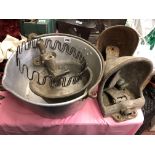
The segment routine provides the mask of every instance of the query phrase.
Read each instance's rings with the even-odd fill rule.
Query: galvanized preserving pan
[[[41,106],[52,107],[67,105],[79,100],[87,96],[96,97],[96,89],[103,75],[104,67],[104,61],[101,54],[92,44],[82,38],[71,35],[58,33],[56,34],[50,34],[39,36],[35,39],[25,43],[18,47],[17,52],[12,55],[8,61],[6,65],[2,82],[4,88],[19,98],[29,103]],[[38,43],[42,40],[42,44]]]

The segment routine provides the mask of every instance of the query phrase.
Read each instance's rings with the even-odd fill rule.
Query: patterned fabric
[[[20,25],[19,20],[15,19],[1,19],[0,22],[0,42],[2,42],[5,38],[7,34],[8,34],[16,38],[21,39],[20,34]]]
[[[150,128],[151,126],[151,121],[153,117],[155,114],[155,94],[154,92],[155,88],[153,88],[149,83],[146,88],[145,88],[143,93],[145,98],[145,104],[143,108],[142,109],[144,116],[144,120],[143,124],[139,130],[138,130],[136,134],[142,134],[145,130]]]

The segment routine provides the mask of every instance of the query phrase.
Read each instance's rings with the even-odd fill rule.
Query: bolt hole
[[[134,110],[133,112],[131,113],[135,115],[136,114]]]
[[[54,57],[50,55],[49,58],[53,58]]]
[[[120,119],[120,116],[118,114],[117,119]]]

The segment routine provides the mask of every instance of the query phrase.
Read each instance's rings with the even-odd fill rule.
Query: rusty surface
[[[128,56],[129,57],[121,57],[107,61],[107,63],[105,73],[101,83],[100,86],[98,97],[99,97],[99,103],[104,116],[111,116],[117,121],[124,121],[136,117],[137,112],[136,111],[142,107],[144,106],[145,100],[142,93],[144,86],[148,80],[151,74],[152,70],[152,64],[148,59],[144,58]]]
[[[104,75],[101,83],[100,86],[98,97],[99,99],[99,103],[104,116],[112,116],[115,120],[119,122],[128,120],[133,118],[137,116],[137,109],[139,109],[143,107],[145,102],[145,100],[143,96],[142,91],[150,78],[153,66],[152,65],[151,61],[145,58],[138,58],[131,56],[125,56],[119,57],[120,48],[117,47],[112,45],[108,45],[105,52],[106,56],[106,65]]]
[[[80,68],[82,66],[75,63],[57,63],[57,59],[56,58],[57,56],[55,52],[53,51],[47,51],[43,40],[39,40],[37,43],[37,47],[39,48],[40,52],[40,56],[33,59],[33,64],[37,66],[42,66],[45,68],[39,72],[42,78],[46,77],[50,75],[51,77],[52,78],[47,78],[45,84],[41,85],[37,82],[38,78],[37,77],[32,80],[29,85],[31,90],[36,94],[42,97],[47,98],[62,98],[71,96],[73,93],[74,92],[78,91],[82,88],[86,86],[90,83],[92,75],[90,75],[91,73],[91,71],[87,69],[82,72],[80,73]],[[71,77],[74,77],[77,70],[81,75],[79,78],[76,78],[76,82],[77,82],[76,86],[71,84],[74,82],[75,84],[75,80],[71,83],[66,86],[65,86],[61,83],[65,80],[61,79],[65,77],[66,81],[70,81]]]
[[[125,26],[121,25],[123,26],[113,26],[109,28],[108,28],[101,33],[98,38],[97,43],[97,47],[104,57],[106,60],[106,53],[105,53],[107,46],[114,46],[118,47],[120,51],[119,54],[121,56],[129,56],[133,55],[134,52],[137,47],[139,40],[139,38],[137,32],[133,29],[129,27]]]

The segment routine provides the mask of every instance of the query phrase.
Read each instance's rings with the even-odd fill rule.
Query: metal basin
[[[70,77],[72,73],[78,74],[81,68],[81,64],[83,65],[86,61],[86,70],[80,82],[74,85],[70,85],[67,89],[67,87],[62,88],[57,86],[56,90],[49,88],[44,91],[44,86],[39,85],[35,86],[31,81],[35,81],[38,75],[36,74],[33,75],[34,71],[40,72],[42,76],[45,69],[41,66],[34,66],[32,60],[39,56],[39,51],[36,47],[37,38],[23,45],[18,48],[18,54],[15,53],[11,56],[6,65],[2,82],[4,88],[12,93],[16,96],[25,101],[37,105],[51,107],[60,106],[70,104],[83,98],[88,95],[92,97],[96,95],[96,88],[102,77],[104,68],[104,61],[99,51],[90,43],[85,40],[78,37],[72,35],[62,34],[47,34],[49,35],[44,35],[37,37],[40,38],[40,37],[44,40],[47,51],[53,51],[57,54],[56,61],[63,66],[65,65],[69,67],[71,71],[67,76]],[[34,92],[32,87],[38,88],[39,95],[35,92]],[[20,61],[20,64],[17,60],[17,56]],[[47,93],[51,94],[50,98],[48,94],[46,98]],[[42,97],[40,94],[42,92]],[[32,79],[32,75],[34,76]],[[42,81],[43,79],[39,80]]]

